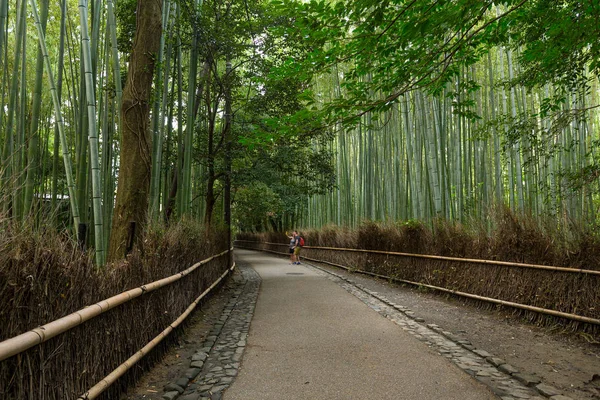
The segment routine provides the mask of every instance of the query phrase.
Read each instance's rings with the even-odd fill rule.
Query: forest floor
[[[402,286],[357,274],[353,274],[330,267],[319,266],[330,270],[385,297],[394,303],[410,308],[416,316],[425,319],[425,324],[436,324],[442,329],[471,342],[476,348],[484,350],[512,365],[522,372],[536,375],[546,384],[553,386],[574,399],[591,400],[600,399],[600,344],[587,342],[582,336],[533,325],[516,317],[507,309],[483,310],[476,307],[471,303],[406,286]],[[195,313],[179,340],[179,344],[171,351],[126,394],[122,396],[122,400],[162,399],[163,387],[181,375],[188,366],[191,356],[202,342],[221,313],[230,296],[230,286],[226,283],[222,290],[203,305],[201,310]]]

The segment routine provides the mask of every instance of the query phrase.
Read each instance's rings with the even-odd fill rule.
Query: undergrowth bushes
[[[227,233],[220,231],[209,231],[197,223],[186,221],[168,228],[160,227],[149,230],[145,235],[142,246],[129,255],[126,260],[99,270],[91,263],[92,254],[81,252],[70,238],[51,229],[46,230],[10,227],[0,234],[0,341],[10,338],[119,293],[182,271],[199,261],[227,249]],[[224,256],[200,268],[178,282],[137,298],[21,354],[0,362],[0,399],[33,399],[38,400],[75,399],[147,343],[177,318],[198,295],[227,269],[228,256]],[[142,360],[141,367],[136,367],[103,395],[107,399],[116,399],[125,386],[161,355],[165,347],[165,343]]]
[[[593,230],[574,227],[566,229],[554,223],[516,215],[503,208],[491,215],[487,225],[476,224],[466,225],[439,220],[428,226],[416,221],[399,222],[394,224],[366,222],[352,230],[328,225],[319,230],[307,230],[302,232],[308,246],[363,249],[528,263],[584,269],[600,270],[600,238]],[[508,301],[600,319],[600,276],[511,267],[464,263],[374,254],[345,252],[306,248],[302,251],[304,256],[395,278]],[[515,314],[521,315],[533,322],[574,330],[598,339],[600,330],[597,325],[586,324],[515,309]],[[241,234],[236,239],[243,240],[288,244],[288,238],[281,233]],[[285,246],[264,246],[260,248],[284,252]],[[486,302],[476,302],[480,307],[491,308],[497,307]],[[255,243],[239,242],[241,246],[259,248]]]

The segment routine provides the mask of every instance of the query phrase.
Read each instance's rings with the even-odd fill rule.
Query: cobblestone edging
[[[312,264],[304,265],[327,277],[341,286],[383,316],[391,320],[418,339],[447,358],[467,373],[486,385],[498,396],[503,400],[517,400],[521,399],[542,400],[549,398],[553,400],[573,400],[563,395],[554,387],[544,384],[535,376],[520,372],[514,367],[504,361],[481,349],[477,349],[468,341],[462,339],[449,332],[443,330],[435,324],[425,325],[423,319],[418,317],[408,308],[394,303],[378,293],[371,290],[340,275]]]
[[[252,268],[244,266],[237,266],[241,274],[234,275],[234,285],[231,298],[225,307],[218,322],[215,324],[199,350],[192,357],[189,368],[185,371],[184,376],[165,386],[163,400],[220,400],[224,391],[237,375],[245,346],[251,320],[253,316],[261,281],[260,277]]]

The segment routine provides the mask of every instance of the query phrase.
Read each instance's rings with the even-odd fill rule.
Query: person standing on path
[[[297,245],[297,233],[295,230],[292,234],[292,236],[287,236],[290,240],[289,248],[290,258],[290,262],[291,264],[295,264],[295,249]]]
[[[304,240],[300,234],[295,232],[296,234],[296,245],[294,249],[294,252],[295,260],[294,264],[300,265],[300,252],[304,244]]]

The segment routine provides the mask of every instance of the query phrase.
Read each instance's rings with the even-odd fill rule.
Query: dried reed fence
[[[101,270],[95,269],[88,254],[81,253],[73,242],[56,234],[23,234],[0,237],[0,342],[69,314],[121,292],[180,272],[198,261],[227,250],[227,236],[225,232],[209,232],[191,222],[184,222],[165,231],[152,231],[147,234],[142,248],[132,253],[124,263]],[[172,324],[200,294],[222,275],[229,268],[229,258],[226,253],[171,284],[133,299],[47,341],[0,362],[0,398],[41,400],[76,399]],[[177,340],[178,329],[169,338],[161,343],[98,398],[117,399],[125,388],[160,358],[169,345]]]
[[[494,261],[460,260],[469,256],[486,254],[473,243],[471,253],[464,254],[441,254],[429,253],[431,249],[440,249],[445,242],[436,243],[432,234],[420,226],[394,227],[370,224],[355,231],[329,227],[319,231],[308,231],[303,233],[307,243],[301,254],[305,258],[347,268],[352,271],[365,273],[456,294],[465,295],[482,307],[496,307],[497,303],[525,305],[513,311],[533,322],[581,332],[587,339],[598,340],[600,335],[600,270],[597,263],[590,264],[587,272],[579,269],[543,267],[494,264]],[[236,243],[240,247],[269,251],[287,255],[286,247],[289,241],[284,235],[275,233],[261,234],[240,234]],[[456,246],[460,248],[467,241],[464,236],[456,235]],[[552,315],[534,312],[535,308],[557,311]],[[560,313],[571,314],[581,317],[574,319],[561,317]],[[533,264],[533,256],[524,252],[528,262]],[[497,299],[496,305],[483,298]],[[432,257],[423,256],[427,253],[436,255]],[[407,253],[417,253],[414,257]]]

